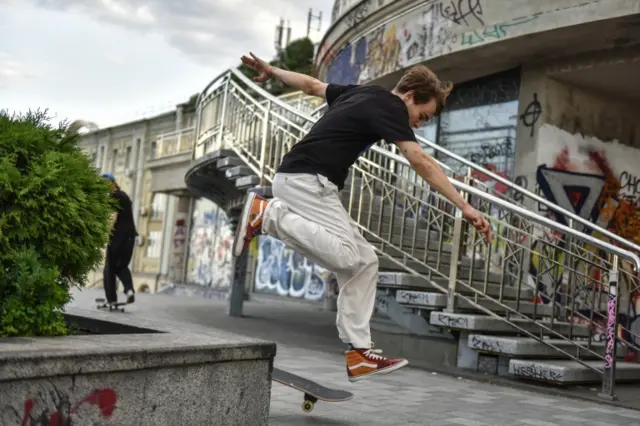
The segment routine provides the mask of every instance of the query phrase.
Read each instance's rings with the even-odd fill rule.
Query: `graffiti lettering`
[[[214,288],[221,291],[227,291],[230,287],[232,276],[232,263],[231,248],[233,240],[233,236],[228,219],[222,210],[207,200],[199,200],[196,205],[196,213],[190,237],[188,265],[188,283]],[[201,215],[197,211],[202,211]]]
[[[476,350],[488,352],[493,352],[502,353],[503,349],[502,345],[500,341],[484,339],[476,335],[471,335],[471,348]]]
[[[473,21],[477,21],[479,24],[484,25],[482,18],[483,11],[479,0],[459,0],[457,3],[452,0],[448,2],[450,3],[444,2],[437,3],[433,6],[439,11],[439,15],[448,20],[457,24],[465,23],[468,27],[469,23],[466,18],[473,18]]]
[[[357,6],[346,15],[344,19],[347,26],[351,28],[357,25],[364,20],[369,12],[369,1],[362,3]]]
[[[562,380],[564,377],[563,373],[557,372],[551,370],[547,367],[534,364],[524,365],[517,364],[513,366],[513,373],[517,376],[527,377],[536,379],[540,380],[557,381]]]
[[[475,163],[480,164],[484,163],[491,159],[498,157],[505,157],[509,158],[513,155],[512,146],[512,142],[510,137],[507,137],[502,143],[494,144],[482,144],[479,151],[469,154],[468,158]]]
[[[499,40],[508,36],[506,28],[522,25],[533,21],[537,19],[539,15],[535,15],[528,18],[518,18],[508,23],[498,24],[480,30],[476,30],[464,33],[461,37],[461,45],[464,46],[466,45],[471,46],[486,42],[492,39]]]
[[[634,196],[640,193],[640,178],[624,170],[620,175],[620,185],[622,190],[626,191],[627,194]]]
[[[528,179],[524,176],[517,176],[514,181],[515,185],[519,186],[525,189],[529,188],[528,187]],[[513,189],[512,198],[516,203],[523,203],[524,201],[524,194],[518,191],[514,190]]]
[[[523,114],[519,117],[525,127],[530,128],[530,136],[533,137],[534,135],[534,127],[540,117],[542,110],[541,104],[539,102],[537,93],[533,93],[533,99],[527,106]]]
[[[456,328],[460,328],[464,329],[468,328],[468,318],[464,317],[459,317],[451,316],[444,314],[438,314],[437,318],[436,323],[447,327]]]
[[[324,297],[328,283],[332,275],[329,271],[314,263],[300,254],[286,247],[284,243],[270,236],[261,236],[259,242],[259,256],[255,284],[256,291],[274,292],[280,295],[311,300],[320,300]]]

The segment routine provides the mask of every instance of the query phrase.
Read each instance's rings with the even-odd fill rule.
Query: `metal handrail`
[[[584,233],[562,225],[543,216],[523,208],[515,204],[501,199],[490,194],[467,185],[448,177],[454,187],[458,188],[500,205],[504,208],[523,215],[535,222],[569,234],[599,247],[616,253],[622,257],[629,259],[634,263],[636,271],[640,270],[640,258],[629,250],[625,250]],[[418,141],[426,144],[433,148],[502,183],[515,189],[554,210],[605,235],[615,241],[631,248],[635,251],[640,253],[640,247],[590,222],[575,214],[568,211],[498,175],[489,171],[462,157],[424,138],[417,136]],[[231,68],[226,72],[221,74],[208,84],[198,97],[197,104],[199,105],[201,97],[209,88],[222,78],[233,75],[260,95],[279,107],[311,123],[317,121],[312,117],[299,111],[285,102],[272,95],[236,69]],[[409,164],[405,157],[393,153],[386,149],[373,145],[372,150],[388,158],[406,165]],[[448,166],[438,162],[441,166],[451,170]],[[322,108],[325,104],[317,108]]]
[[[633,262],[636,271],[640,271],[640,257],[634,253],[630,251],[622,249],[614,245],[580,232],[550,219],[546,217],[530,211],[522,207],[504,200],[486,192],[449,177],[449,181],[458,189],[469,193],[496,204],[505,209],[523,216],[538,224],[546,226],[581,239],[602,249],[608,250]],[[408,166],[409,164],[408,160],[402,156],[390,152],[382,148],[375,146],[371,149],[393,160]]]
[[[636,252],[640,253],[640,246],[615,234],[610,231],[595,224],[570,211],[565,209],[543,197],[516,184],[510,180],[503,177],[429,140],[416,134],[417,141],[424,144],[437,151],[479,172],[521,194],[540,204],[544,205],[556,213],[561,214],[587,227]],[[328,105],[325,102],[313,111],[313,116]]]

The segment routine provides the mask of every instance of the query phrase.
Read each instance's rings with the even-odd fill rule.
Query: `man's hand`
[[[243,55],[241,59],[243,64],[249,68],[259,73],[260,74],[252,79],[259,83],[263,83],[273,77],[273,70],[271,66],[250,52],[250,57]]]
[[[486,237],[489,244],[491,244],[492,240],[492,233],[491,228],[488,222],[484,217],[484,216],[471,206],[467,204],[462,210],[462,213],[464,217],[471,225],[475,227],[477,231],[481,233]]]

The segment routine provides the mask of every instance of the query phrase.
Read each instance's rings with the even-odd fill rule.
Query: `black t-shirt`
[[[138,236],[135,225],[132,208],[132,204],[131,200],[126,193],[119,189],[118,189],[111,195],[118,201],[117,208],[118,208],[116,221],[114,227],[112,238],[113,241],[120,241],[127,238]]]
[[[404,102],[388,90],[379,86],[366,86],[329,84],[326,89],[326,98],[329,109],[315,124],[306,136],[285,155],[278,170],[281,173],[304,173],[324,175],[341,190],[347,177],[349,168],[358,158],[365,151],[378,141],[383,139],[390,143],[405,141],[415,141],[415,135],[409,124],[408,110]]]

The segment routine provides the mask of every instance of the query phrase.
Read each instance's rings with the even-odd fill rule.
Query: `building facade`
[[[550,200],[629,239],[640,242],[640,213],[638,207],[638,181],[640,153],[640,92],[634,76],[640,75],[640,2],[624,0],[594,1],[572,0],[467,0],[463,1],[367,0],[356,2],[336,0],[331,25],[319,47],[316,62],[319,77],[325,81],[343,84],[377,84],[391,88],[406,69],[416,64],[426,64],[442,78],[454,81],[455,87],[441,116],[415,132],[452,152],[502,175],[530,190],[536,190]],[[440,161],[454,168],[460,163],[440,154]],[[564,188],[574,188],[568,195]],[[507,190],[498,185],[495,190]]]
[[[191,162],[195,117],[193,105],[184,104],[169,112],[103,129],[91,129],[82,135],[81,146],[94,163],[99,173],[113,173],[120,188],[132,198],[134,218],[139,235],[130,266],[137,291],[156,292],[168,283],[182,282],[186,276],[188,231],[195,202],[186,189],[184,182],[185,169]],[[91,286],[102,286],[102,269],[98,268],[89,278]]]

